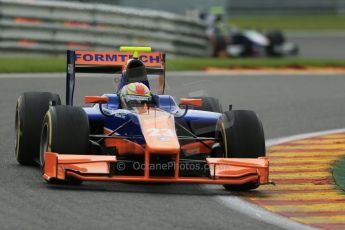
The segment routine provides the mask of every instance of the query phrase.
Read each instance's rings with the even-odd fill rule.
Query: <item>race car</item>
[[[286,37],[281,31],[277,30],[270,31],[265,34],[260,32],[256,30],[244,30],[242,31],[232,30],[230,34],[231,42],[227,43],[226,48],[227,54],[232,57],[279,57],[294,56],[298,55],[299,49],[297,44],[292,42],[286,41]]]
[[[15,147],[16,160],[23,165],[40,165],[44,180],[51,183],[79,184],[84,181],[144,182],[157,183],[193,183],[222,184],[227,190],[243,190],[256,189],[259,185],[269,183],[269,163],[265,153],[265,139],[262,125],[256,113],[252,111],[242,110],[231,110],[223,112],[222,107],[217,99],[212,97],[182,98],[177,103],[172,96],[164,94],[165,82],[165,54],[160,52],[151,52],[151,47],[121,47],[120,51],[67,51],[66,98],[66,105],[62,105],[58,94],[47,92],[25,92],[17,100],[15,119],[16,140]],[[115,92],[94,96],[85,96],[84,100],[89,106],[73,106],[76,73],[110,74],[121,77]]]
[[[200,19],[206,23],[207,27],[207,34],[210,45],[210,55],[214,57],[275,57],[296,56],[299,52],[299,48],[297,44],[293,42],[287,41],[286,37],[282,31],[275,29],[264,33],[259,30],[249,29],[243,29],[239,30],[236,26],[229,24],[225,14],[226,10],[222,7],[210,7],[208,14],[200,14]]]

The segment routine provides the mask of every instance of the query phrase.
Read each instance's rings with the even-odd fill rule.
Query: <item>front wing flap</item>
[[[110,164],[117,162],[116,156],[86,155],[74,155],[60,154],[52,152],[45,152],[45,163],[44,167],[43,178],[48,181],[53,180],[65,180],[69,178],[72,178],[84,181],[107,181],[130,182],[158,182],[181,183],[193,183],[216,184],[232,184],[237,185],[249,183],[265,184],[269,183],[269,163],[267,157],[261,157],[256,159],[248,158],[207,158],[207,163],[210,177],[180,177],[177,169],[174,176],[168,177],[146,176],[135,176],[113,175],[111,173],[111,168]]]

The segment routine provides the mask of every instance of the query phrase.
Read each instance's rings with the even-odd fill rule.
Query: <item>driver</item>
[[[208,26],[207,33],[208,38],[211,45],[211,55],[215,57],[225,57],[228,55],[226,50],[227,46],[227,44],[231,42],[231,38],[229,34],[230,29],[227,24],[224,18],[225,11],[223,7],[213,7],[209,9],[209,14],[206,19],[206,22]]]
[[[151,93],[149,89],[145,84],[139,82],[136,82],[125,85],[121,90],[120,95],[121,106],[123,109],[128,108],[143,106],[145,103],[149,103],[151,100]]]

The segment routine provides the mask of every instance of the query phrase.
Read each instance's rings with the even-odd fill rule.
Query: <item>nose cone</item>
[[[156,108],[146,109],[138,110],[138,114],[139,120],[141,127],[142,132],[146,141],[146,147],[150,153],[159,154],[176,154],[176,155],[180,153],[180,145],[176,134],[174,118],[171,114]]]

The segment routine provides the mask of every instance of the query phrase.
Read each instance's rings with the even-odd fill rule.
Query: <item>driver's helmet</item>
[[[211,7],[209,10],[209,14],[212,15],[219,16],[223,16],[225,14],[225,10],[224,7],[218,6],[213,6],[215,7]]]
[[[214,22],[212,23],[217,23],[223,21],[224,15],[225,15],[225,11],[224,7],[216,6],[215,7],[211,7],[209,10],[209,14],[210,16],[209,20],[211,20]]]
[[[121,104],[122,108],[128,108],[141,106],[147,103],[151,100],[151,93],[149,89],[145,84],[139,82],[135,82],[126,85],[121,89],[120,96]]]

